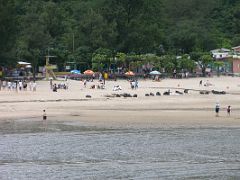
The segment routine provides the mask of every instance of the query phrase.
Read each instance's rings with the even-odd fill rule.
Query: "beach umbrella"
[[[134,72],[130,71],[129,71],[125,73],[125,75],[130,76],[134,76],[136,74]]]
[[[27,68],[29,69],[33,67],[30,65],[26,65],[26,69]]]
[[[148,74],[153,75],[160,75],[162,74],[158,71],[152,71]]]
[[[31,65],[31,63],[20,61],[17,63],[20,65]]]
[[[88,75],[93,75],[95,73],[91,70],[87,70],[83,72],[85,73],[83,74]]]
[[[71,70],[70,73],[75,74],[81,74],[79,70]]]

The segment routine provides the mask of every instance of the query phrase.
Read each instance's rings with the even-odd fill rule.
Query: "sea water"
[[[191,128],[183,127],[128,129],[119,128],[113,129],[102,129],[94,127],[77,127],[64,124],[53,124],[48,127],[41,126],[41,123],[28,127],[10,123],[9,125],[5,125],[5,130],[1,127],[0,142],[0,179],[83,179],[240,179],[240,129],[220,127],[216,128]]]

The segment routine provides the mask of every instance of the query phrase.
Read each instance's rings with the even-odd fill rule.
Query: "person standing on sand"
[[[47,111],[43,110],[43,120],[47,120],[47,117],[46,112]]]
[[[219,103],[216,103],[215,109],[216,115],[217,118],[219,115],[220,107]]]
[[[227,108],[227,113],[229,117],[231,113],[231,107],[230,104]]]
[[[87,85],[87,80],[85,79],[83,82],[85,89]]]
[[[138,80],[137,79],[135,80],[134,89],[138,89]]]
[[[53,79],[51,77],[49,82],[50,84],[50,89],[54,88],[53,87]]]
[[[35,82],[33,82],[33,86],[32,86],[34,93],[36,91],[37,87],[37,83]]]
[[[202,80],[200,80],[199,85],[200,86],[202,86]]]
[[[29,84],[29,90],[32,91],[33,85],[32,81],[30,81]]]

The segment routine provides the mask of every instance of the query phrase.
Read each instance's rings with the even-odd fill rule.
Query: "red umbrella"
[[[83,72],[85,73],[83,74],[88,75],[93,75],[95,73],[91,70],[87,70]]]
[[[132,76],[136,75],[135,74],[134,72],[130,71],[129,71],[125,73],[125,75]]]

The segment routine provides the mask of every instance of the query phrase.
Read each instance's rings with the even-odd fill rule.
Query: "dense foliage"
[[[35,66],[44,64],[44,56],[49,53],[57,57],[53,59],[63,71],[67,62],[77,62],[78,68],[94,68],[101,69],[109,67],[113,64],[124,64],[128,66],[142,60],[152,59],[157,67],[165,66],[170,69],[183,66],[190,68],[193,66],[185,56],[177,65],[174,59],[171,61],[173,55],[192,54],[197,54],[207,52],[212,49],[220,47],[224,47],[228,48],[240,44],[240,1],[236,0],[127,0],[15,0],[0,0],[0,65],[10,65],[19,60],[25,60],[31,62]],[[194,61],[205,60],[209,59],[206,54],[201,57],[193,56]],[[157,57],[147,57],[151,55]]]

